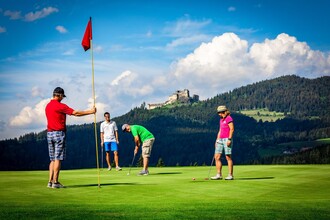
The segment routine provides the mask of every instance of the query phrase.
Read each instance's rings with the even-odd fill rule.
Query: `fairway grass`
[[[285,118],[285,114],[282,112],[270,111],[266,108],[261,108],[263,109],[244,110],[238,111],[242,114],[253,118],[257,121],[262,120],[263,122],[267,121],[270,122],[274,122],[280,119],[281,119]],[[291,113],[286,113],[289,114]]]
[[[150,167],[150,176],[136,176],[139,170],[138,168],[132,168],[131,175],[127,176],[128,168],[123,168],[123,171],[100,171],[100,178],[101,188],[98,188],[97,169],[69,170],[61,171],[60,182],[68,187],[61,189],[47,189],[48,171],[32,171],[0,172],[0,219],[328,219],[330,219],[330,165],[259,165],[257,166],[235,166],[235,181],[216,180],[205,180],[209,171],[209,167],[172,167],[156,168]],[[223,167],[225,175],[228,167]],[[215,168],[212,169],[211,175],[215,173]]]

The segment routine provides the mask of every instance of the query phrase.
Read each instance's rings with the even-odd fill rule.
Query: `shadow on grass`
[[[241,178],[236,178],[232,181],[240,180],[262,180],[269,179],[273,179],[276,177],[248,177],[244,178],[245,177]],[[203,180],[197,180],[193,178],[191,182],[200,182],[209,181],[214,182],[221,181],[223,180],[213,180],[210,178],[206,178]],[[225,180],[227,181],[231,181],[232,180]]]
[[[150,175],[165,175],[178,174],[182,174],[182,172],[163,172],[159,173],[155,173]]]
[[[276,177],[244,177],[242,178],[235,178],[235,180],[262,180],[269,179],[273,179]]]
[[[79,185],[70,185],[64,187],[66,188],[73,188],[88,187],[98,187],[98,184],[83,184]],[[122,185],[139,185],[141,184],[133,183],[104,183],[99,185],[101,185],[101,187],[104,186]]]

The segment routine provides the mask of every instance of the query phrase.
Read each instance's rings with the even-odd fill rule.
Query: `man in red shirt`
[[[56,87],[53,92],[53,98],[47,105],[45,109],[47,120],[47,137],[49,153],[50,160],[49,171],[49,181],[47,187],[52,188],[62,188],[64,187],[58,180],[61,167],[61,161],[65,159],[66,155],[65,141],[66,133],[66,115],[82,116],[86,115],[95,114],[96,110],[95,105],[92,109],[83,111],[78,111],[71,108],[65,104],[61,103],[62,99],[66,97],[62,88]]]

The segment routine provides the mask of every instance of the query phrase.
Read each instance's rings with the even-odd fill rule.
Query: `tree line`
[[[154,134],[156,139],[150,160],[150,166],[185,166],[210,164],[214,151],[214,144],[219,126],[219,117],[216,112],[216,106],[225,104],[230,108],[235,125],[233,156],[234,164],[274,163],[275,159],[264,159],[257,153],[260,148],[264,149],[272,145],[294,141],[306,141],[330,137],[330,95],[329,91],[330,77],[322,77],[315,79],[307,79],[295,76],[284,76],[274,79],[260,82],[245,86],[197,103],[185,105],[158,108],[151,110],[147,110],[144,103],[119,117],[114,118],[120,130],[121,125],[126,123],[143,125]],[[38,133],[27,134],[17,138],[0,141],[0,170],[19,170],[48,169],[49,162],[46,135],[46,130]],[[67,126],[67,159],[63,164],[63,169],[87,168],[96,166],[96,150],[93,124]],[[283,119],[272,122],[257,121],[239,113],[240,110],[266,108],[273,111],[290,113]],[[132,135],[119,131],[120,144],[119,149],[119,162],[121,166],[129,166],[133,156],[134,145]],[[97,125],[98,141],[100,121]],[[96,147],[100,155],[100,146]],[[291,164],[290,160],[284,160]]]

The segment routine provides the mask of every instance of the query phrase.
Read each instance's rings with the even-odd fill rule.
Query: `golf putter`
[[[210,173],[213,165],[214,159],[214,155],[209,169],[208,176],[206,179],[206,180],[210,180]]]
[[[137,154],[134,154],[130,167],[128,172],[127,175],[130,175],[130,172],[134,162],[135,158],[135,155]]]

